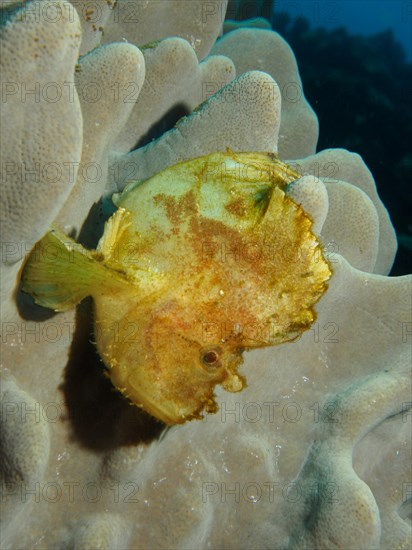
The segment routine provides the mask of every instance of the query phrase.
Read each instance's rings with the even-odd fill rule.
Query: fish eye
[[[215,367],[219,365],[220,363],[220,357],[218,351],[214,350],[208,350],[204,352],[203,353],[201,357],[203,364],[208,367]]]

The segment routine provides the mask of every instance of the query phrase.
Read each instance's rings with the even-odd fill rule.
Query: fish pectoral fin
[[[94,294],[94,290],[99,289],[100,292],[105,286],[109,289],[120,287],[128,284],[125,278],[120,274],[114,273],[97,260],[98,255],[93,251],[88,250],[56,228],[52,228],[35,246],[24,267],[22,275],[22,290],[32,295],[37,304],[58,311],[65,311],[74,307],[86,297]]]
[[[116,256],[117,252],[116,248],[121,239],[123,234],[131,225],[130,219],[130,212],[123,207],[119,207],[117,211],[113,214],[105,224],[104,233],[99,242],[96,251],[102,255],[105,261],[110,262]]]

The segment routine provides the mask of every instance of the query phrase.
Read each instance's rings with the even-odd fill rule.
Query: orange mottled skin
[[[244,351],[293,340],[310,327],[315,318],[314,306],[326,290],[331,271],[322,254],[320,243],[311,230],[312,222],[299,205],[285,194],[286,186],[300,176],[273,155],[262,153],[235,153],[228,151],[180,163],[143,182],[133,183],[114,199],[119,209],[107,223],[104,234],[90,260],[96,264],[84,294],[92,294],[95,304],[96,346],[107,367],[113,384],[133,402],[169,425],[201,417],[201,411],[215,412],[214,387],[220,383],[227,391],[240,391],[246,384],[245,378],[238,373]],[[36,296],[36,288],[28,283],[36,278],[29,265],[25,280],[26,290]]]

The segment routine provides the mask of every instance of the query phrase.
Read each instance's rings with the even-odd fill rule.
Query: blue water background
[[[401,43],[406,55],[406,61],[412,61],[412,0],[338,0],[330,1],[302,0],[298,1],[290,0],[275,0],[275,13],[286,13],[293,19],[303,16],[309,20],[312,28],[321,27],[332,30],[343,26],[349,33],[368,36],[392,29],[397,41]]]

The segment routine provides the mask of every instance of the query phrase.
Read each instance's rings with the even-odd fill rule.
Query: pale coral
[[[64,0],[31,4],[63,12],[59,21],[25,15],[25,6],[12,6],[0,30],[2,82],[12,86],[2,105],[2,350],[2,423],[0,463],[2,482],[2,548],[11,548],[379,548],[411,548],[411,527],[407,515],[410,461],[411,277],[386,278],[392,263],[397,244],[390,219],[378,197],[371,174],[359,156],[340,149],[316,153],[317,120],[302,94],[298,102],[285,101],[280,92],[291,83],[301,84],[292,52],[280,37],[268,30],[242,29],[224,35],[212,51],[220,55],[205,58],[221,30],[223,18],[213,15],[205,27],[197,16],[200,4],[225,6],[225,2],[179,2],[135,2],[141,20],[133,29],[111,23],[102,39],[107,42],[126,38],[132,43],[101,46],[79,60],[80,73],[74,76],[80,46],[84,53],[100,43],[101,34],[81,12],[83,41],[78,16]],[[296,164],[304,177],[291,185],[289,193],[306,208],[326,246],[333,271],[329,289],[317,306],[318,320],[297,342],[247,353],[243,371],[250,385],[239,395],[218,391],[219,413],[166,431],[155,439],[157,426],[113,392],[89,343],[89,311],[86,303],[77,310],[47,318],[18,294],[19,271],[25,255],[56,219],[79,230],[92,204],[129,180],[127,163],[132,162],[133,178],[145,178],[180,160],[227,148],[276,151]],[[180,101],[190,111],[205,98],[207,102],[153,143],[129,152],[162,117]],[[5,161],[19,167],[38,162],[41,171],[52,162],[63,168],[56,179],[27,180],[20,171],[4,171]],[[137,103],[110,103],[110,86],[132,82],[138,87]],[[20,90],[33,89],[38,81],[42,92],[54,81],[63,92],[56,102],[28,94],[24,103]],[[88,188],[77,169],[90,161],[102,165],[102,178]],[[82,99],[82,87],[96,80],[103,96],[95,105]],[[203,97],[203,79],[215,86],[212,98]],[[166,39],[139,51],[148,39]],[[258,91],[258,102],[245,92],[252,87]],[[103,8],[102,25],[114,14]],[[173,51],[180,62],[172,64]]]
[[[77,234],[88,215],[91,205],[97,202],[107,190],[108,155],[113,148],[119,133],[126,123],[138,97],[145,77],[145,65],[143,56],[139,49],[132,45],[115,43],[95,50],[81,59],[76,69],[75,82],[81,105],[83,118],[83,149],[76,182],[66,203],[56,219],[68,233],[74,228]]]
[[[121,0],[116,4],[114,13],[105,26],[103,38],[103,43],[109,43],[121,39],[136,44],[140,46],[155,41],[172,36],[180,36],[189,42],[199,59],[203,59],[208,54],[220,31],[226,12],[227,0],[214,0],[207,2],[200,0],[174,0],[170,1],[158,0],[139,0],[132,2],[125,0]]]
[[[123,189],[128,181],[145,179],[169,166],[181,161],[200,156],[216,151],[225,151],[227,147],[235,151],[246,151],[251,150],[276,152],[279,127],[280,99],[277,86],[272,78],[263,72],[253,71],[241,76],[221,89],[187,118],[181,119],[174,128],[168,131],[157,140],[139,149],[117,158],[111,168],[118,177],[118,189]],[[256,92],[260,98],[256,102]]]
[[[140,95],[135,94],[130,96],[129,102],[136,101],[132,112],[115,144],[115,152],[120,153],[126,153],[136,146],[139,142],[149,131],[153,121],[161,119],[170,109],[178,107],[189,113],[210,95],[210,85],[213,85],[213,93],[220,87],[234,79],[235,75],[235,70],[231,60],[222,56],[212,56],[199,63],[192,47],[184,40],[180,38],[168,38],[147,47],[142,48],[147,74]]]
[[[225,35],[218,41],[210,53],[224,55],[233,60],[238,76],[250,70],[263,70],[270,74],[276,81],[282,100],[281,122],[278,145],[279,155],[285,159],[295,159],[315,153],[318,136],[318,122],[315,114],[305,98],[295,58],[292,51],[286,42],[275,32],[262,29],[251,29],[246,28],[236,30]]]
[[[388,274],[392,266],[397,247],[395,232],[390,220],[388,212],[378,196],[375,183],[371,173],[359,155],[343,149],[327,149],[304,159],[298,160],[293,163],[301,174],[313,174],[328,182],[345,181],[359,188],[367,194],[375,206],[379,222],[378,239],[379,243],[377,259],[373,269],[374,273]]]
[[[80,25],[76,13],[71,17],[68,10],[71,6],[65,1],[50,7],[49,17],[38,17],[37,13],[42,7],[39,2],[33,2],[30,10],[18,9],[11,11],[8,21],[0,29],[1,69],[2,100],[1,105],[1,185],[0,222],[2,245],[1,275],[2,279],[2,314],[8,320],[13,314],[13,307],[10,303],[10,295],[15,286],[17,272],[22,260],[51,224],[66,200],[75,182],[81,154],[83,125],[79,101],[73,80],[74,68],[77,60],[81,37]]]

